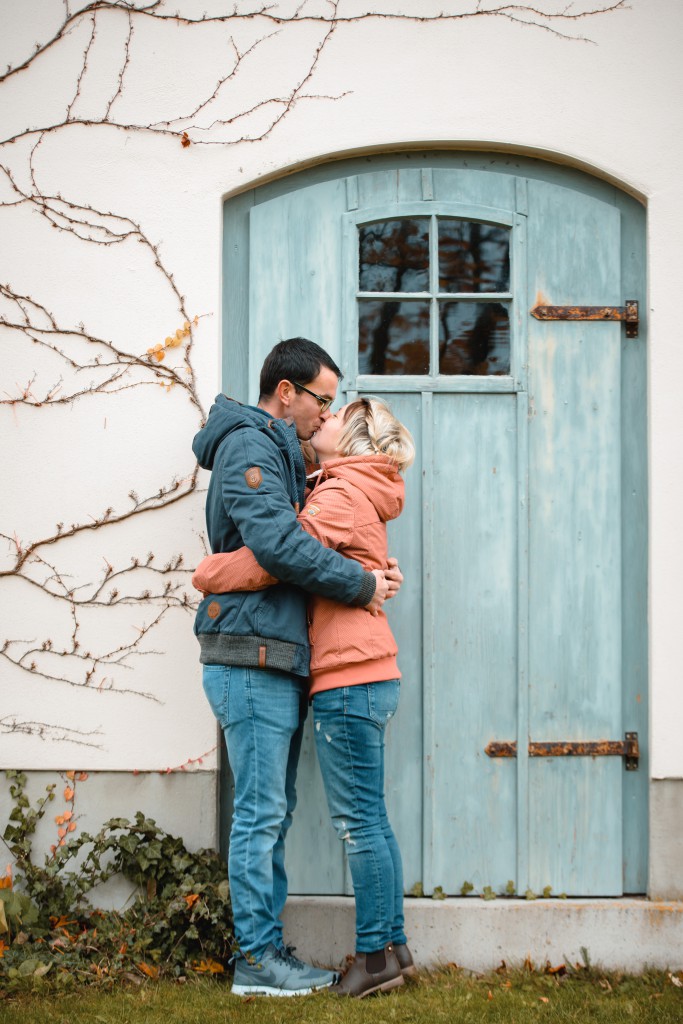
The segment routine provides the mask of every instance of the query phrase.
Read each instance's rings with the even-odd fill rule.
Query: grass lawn
[[[185,1024],[211,1024],[225,1021],[264,1024],[307,1024],[311,1022],[402,1024],[408,1022],[475,1024],[519,1024],[538,1021],[544,1024],[615,1024],[627,1021],[636,1024],[681,1024],[683,1020],[683,985],[680,976],[657,971],[636,978],[602,974],[598,971],[560,976],[516,970],[475,978],[453,968],[420,975],[420,980],[386,996],[369,997],[363,1000],[341,1000],[324,993],[306,997],[284,998],[232,998],[228,983],[202,979],[184,984],[145,982],[138,987],[117,987],[108,992],[85,988],[68,991],[50,990],[5,994],[0,1000],[0,1021],[15,1024]]]

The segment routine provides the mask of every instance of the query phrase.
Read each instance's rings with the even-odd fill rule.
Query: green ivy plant
[[[67,841],[38,865],[32,855],[35,830],[54,794],[52,785],[33,807],[25,794],[26,776],[20,772],[7,772],[13,806],[2,837],[15,862],[12,888],[0,888],[0,986],[12,988],[29,982],[43,984],[47,976],[61,986],[81,982],[110,984],[117,979],[184,977],[191,973],[223,974],[234,947],[227,870],[223,859],[213,850],[188,851],[182,840],[161,830],[154,820],[138,812],[133,821],[113,817],[94,835],[83,833]],[[87,895],[114,875],[122,875],[136,886],[136,900],[123,912],[104,912],[93,908]]]

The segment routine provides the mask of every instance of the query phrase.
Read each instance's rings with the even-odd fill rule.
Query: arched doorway
[[[541,305],[614,307],[645,298],[644,211],[635,200],[589,175],[537,161],[494,154],[406,153],[324,164],[225,201],[224,391],[254,402],[260,362],[278,339],[303,334],[324,345],[343,368],[345,394],[383,393],[417,439],[418,458],[408,477],[408,508],[389,536],[407,581],[390,613],[401,651],[402,703],[389,738],[387,797],[404,854],[406,886],[457,894],[464,888],[564,893],[572,895],[613,895],[645,891],[647,866],[646,397],[645,323],[633,339],[618,320],[537,320],[529,311]],[[302,760],[297,815],[287,846],[292,893],[350,892],[343,851],[330,825],[309,735]],[[627,735],[638,734],[640,757],[635,768]]]

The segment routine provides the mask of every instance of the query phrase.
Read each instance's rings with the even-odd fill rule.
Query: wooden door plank
[[[622,325],[615,323],[541,323],[529,320],[530,443],[530,699],[529,738],[536,741],[622,738],[621,693],[620,357]],[[619,759],[538,758],[529,763],[530,807],[530,885],[535,891],[548,886],[574,894],[614,895],[621,893],[621,763]],[[579,194],[538,182],[529,183],[530,294],[542,294],[549,303],[615,304],[620,299],[619,214],[614,208]]]
[[[516,397],[512,395],[434,395],[434,555],[431,572],[434,601],[434,619],[430,654],[434,661],[433,771],[426,777],[426,799],[434,802],[432,873],[425,871],[425,883],[457,893],[466,880],[480,891],[487,885],[500,892],[516,875],[516,762],[488,758],[484,750],[490,739],[516,733],[517,713],[517,508]]]
[[[346,210],[347,197],[345,178],[286,195],[254,207],[250,216],[250,311],[249,338],[250,375],[252,401],[256,399],[259,371],[265,356],[277,341],[294,336],[305,336],[322,345],[336,361],[341,361],[341,219]]]
[[[402,675],[399,711],[389,728],[386,747],[386,782],[385,789],[388,813],[402,852],[405,884],[407,892],[423,879],[423,828],[427,834],[422,812],[424,759],[423,746],[423,649],[422,637],[423,605],[423,561],[421,512],[425,498],[423,450],[430,445],[424,439],[422,421],[420,393],[385,395],[393,412],[410,430],[416,445],[416,460],[406,474],[406,502],[404,511],[398,519],[388,524],[389,553],[398,558],[405,580],[398,597],[387,603],[386,612],[399,648],[398,663]]]
[[[648,315],[646,292],[646,210],[631,198],[617,192],[616,201],[622,220],[622,278],[624,295],[638,299],[641,316],[638,340],[622,339],[622,442],[621,455],[622,477],[622,593],[624,621],[627,625],[622,635],[623,722],[625,731],[635,731],[639,734],[641,755],[639,771],[623,773],[624,805],[623,821],[624,889],[625,893],[645,893],[648,880],[648,800],[649,792],[648,702],[648,574],[647,359]]]

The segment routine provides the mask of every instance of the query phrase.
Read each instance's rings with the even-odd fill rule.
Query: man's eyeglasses
[[[320,412],[323,413],[327,411],[334,402],[334,398],[324,397],[317,394],[298,382],[292,381],[291,382],[294,386],[310,395],[316,399],[320,406]]]

